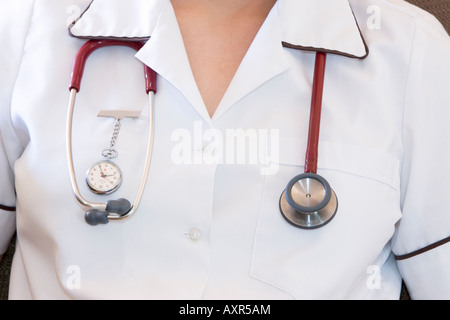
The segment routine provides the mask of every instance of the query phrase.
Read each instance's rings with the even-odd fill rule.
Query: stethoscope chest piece
[[[319,175],[312,173],[304,173],[293,178],[288,184],[286,188],[282,193],[279,201],[280,211],[282,215],[290,224],[303,229],[313,229],[322,227],[333,219],[337,211],[338,203],[336,195],[326,180]]]

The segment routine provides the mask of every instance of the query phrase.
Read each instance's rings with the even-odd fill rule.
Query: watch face
[[[122,180],[122,174],[120,168],[114,163],[111,161],[105,160],[95,163],[88,171],[86,177],[86,181],[89,187],[94,193],[101,194],[109,194],[115,191],[120,187]]]

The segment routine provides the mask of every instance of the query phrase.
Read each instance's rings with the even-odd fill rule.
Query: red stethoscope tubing
[[[142,42],[125,41],[115,40],[90,40],[83,45],[78,52],[74,62],[72,74],[71,79],[71,84],[69,88],[70,92],[74,88],[78,93],[80,90],[80,86],[83,75],[86,62],[88,58],[92,53],[98,49],[105,47],[114,46],[126,46],[134,49],[138,51],[143,47],[144,43]],[[147,94],[151,91],[156,94],[157,89],[156,86],[156,74],[151,68],[144,64],[145,85]]]
[[[139,51],[143,47],[144,43],[140,42],[113,40],[89,40],[79,49],[74,62],[69,90],[71,92],[68,111],[66,134],[66,149],[70,176],[72,187],[75,197],[81,206],[86,210],[85,217],[86,222],[91,225],[105,224],[112,220],[122,220],[132,215],[137,209],[142,199],[148,176],[152,157],[154,130],[154,96],[157,90],[156,85],[156,72],[144,64],[145,89],[149,99],[149,127],[148,142],[144,168],[138,190],[133,204],[129,201],[125,199],[110,200],[105,203],[96,203],[86,200],[81,194],[77,184],[74,166],[72,150],[72,130],[73,116],[75,104],[75,97],[80,90],[80,86],[83,75],[86,62],[89,56],[98,49],[111,46],[125,46]]]
[[[317,52],[316,57],[312,92],[311,105],[309,129],[304,172],[307,173],[317,173],[318,155],[319,138],[321,118],[322,102],[324,86],[325,71],[327,54],[322,52]]]

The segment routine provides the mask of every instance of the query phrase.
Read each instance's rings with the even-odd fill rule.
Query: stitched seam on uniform
[[[399,256],[395,255],[395,259],[398,261],[409,259],[418,255],[422,254],[439,247],[444,245],[450,242],[450,237],[444,239],[425,247],[407,254],[401,255]]]
[[[24,39],[22,47],[21,57],[17,67],[17,69],[14,80],[14,83],[11,89],[9,100],[9,107],[7,112],[9,124],[15,136],[15,132],[11,116],[12,112],[12,106],[14,93],[19,76],[23,61],[24,54],[25,52],[25,48],[30,31],[31,27],[31,23],[35,10],[36,5],[36,1],[34,0],[28,21],[28,25],[27,30],[24,36]],[[11,212],[15,212],[17,208],[3,205],[0,204],[0,210]],[[9,160],[10,156],[7,154],[6,155]],[[5,149],[6,154],[7,153],[7,149]]]
[[[417,24],[414,24],[414,32],[411,43],[410,48],[408,67],[404,89],[403,95],[402,116],[402,130],[401,134],[402,144],[402,157],[399,174],[401,175],[400,180],[402,180],[403,170],[404,164],[405,142],[405,125],[406,109],[406,105],[408,90],[411,79],[411,73],[413,57],[414,50],[417,33]],[[402,195],[402,181],[400,181],[400,191]],[[404,198],[401,204],[402,208],[404,203]],[[407,189],[407,186],[403,187]]]
[[[17,210],[15,209],[17,208],[8,206],[2,205],[0,203],[0,210],[12,212],[14,212]]]
[[[22,49],[21,57],[17,70],[15,78],[13,87],[11,93],[10,99],[9,114],[9,119],[11,127],[12,128],[14,129],[13,122],[11,117],[12,113],[12,105],[14,93],[19,76],[20,72],[22,68],[23,59],[25,52],[25,48],[27,43],[31,28],[33,18],[35,11],[36,5],[36,1],[34,0],[33,2],[33,6],[29,18],[27,31],[25,35],[23,44]],[[21,144],[23,149],[27,146],[23,146],[21,142]],[[20,141],[20,139],[17,140]]]

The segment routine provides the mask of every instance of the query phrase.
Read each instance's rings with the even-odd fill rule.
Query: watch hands
[[[104,178],[105,177],[105,173],[104,175],[101,165],[101,164],[98,164],[100,171],[101,177]]]
[[[106,178],[114,175],[105,175],[102,169],[101,164],[98,164],[100,170],[100,174],[102,178],[111,184],[114,184],[108,179]]]
[[[111,184],[113,184],[111,181],[106,178],[106,176],[102,176],[102,178]]]

